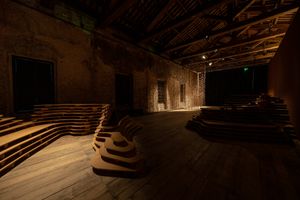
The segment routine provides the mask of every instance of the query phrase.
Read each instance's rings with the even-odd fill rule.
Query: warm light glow
[[[202,55],[202,59],[205,59],[203,60],[207,59],[207,56],[206,55]]]
[[[167,110],[167,112],[188,112],[198,110],[200,110],[200,106],[196,106],[194,107],[190,107],[185,109],[181,109]]]
[[[209,66],[212,66],[214,64],[211,62],[209,62]]]

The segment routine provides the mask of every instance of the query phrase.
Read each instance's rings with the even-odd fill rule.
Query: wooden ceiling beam
[[[252,62],[245,63],[239,64],[241,63],[234,65],[230,65],[224,66],[212,67],[205,70],[208,72],[220,71],[232,69],[236,69],[246,67],[244,66],[251,67],[261,65],[265,65],[269,63],[270,61],[270,59],[262,59],[264,60],[260,60]]]
[[[236,63],[238,63],[250,61],[256,61],[258,60],[271,58],[276,54],[273,52],[271,53],[269,53],[265,55],[247,56],[249,57],[239,58],[235,59],[237,60],[233,60],[222,62],[218,62],[220,63],[213,64],[213,66],[219,66],[231,64]]]
[[[160,11],[155,17],[152,21],[148,26],[146,29],[146,32],[148,32],[152,30],[163,18],[165,15],[176,2],[176,0],[169,0],[169,1]]]
[[[284,36],[285,34],[285,32],[280,32],[282,33],[279,33],[264,35],[252,38],[249,39],[236,42],[231,42],[233,43],[223,45],[218,47],[213,47],[207,50],[198,52],[180,57],[175,59],[175,60],[179,61],[185,59],[199,56],[214,52],[216,50],[223,50],[240,46],[245,45],[252,43],[263,41],[271,39],[278,37]]]
[[[267,13],[265,13],[259,16],[251,18],[247,20],[237,23],[228,26],[222,29],[215,31],[212,32],[208,34],[202,35],[199,37],[195,39],[186,42],[186,43],[169,48],[164,50],[164,52],[177,50],[178,49],[192,45],[197,43],[202,40],[207,38],[207,36],[211,37],[215,37],[230,33],[234,31],[240,30],[240,29],[257,24],[265,21],[271,19],[275,18],[284,14],[297,11],[299,7],[299,6],[298,2],[297,4],[293,4],[288,6],[285,6]]]
[[[250,48],[253,49],[254,49],[260,45],[265,42],[264,40],[262,41],[260,41],[255,44]]]
[[[230,2],[234,0],[222,0],[222,1],[218,3],[212,2],[205,3],[200,11],[193,12],[192,14],[187,15],[180,17],[180,18],[173,21],[166,25],[166,26],[159,29],[149,33],[146,37],[141,40],[140,43],[142,43],[152,39],[153,38],[157,36],[167,32],[175,28],[185,24],[193,20],[198,17],[202,17],[204,15],[209,13],[209,11],[210,11],[217,8],[222,5]]]
[[[107,26],[111,24],[113,22],[118,18],[124,14],[136,1],[137,0],[122,0],[122,4],[121,2],[113,12],[112,10],[112,13],[108,16],[107,17],[101,24],[101,26]]]
[[[256,53],[260,53],[258,52],[273,50],[278,48],[280,46],[277,44],[275,45],[273,45],[258,49],[254,50],[246,51],[238,53],[222,56],[215,58],[202,61],[192,62],[185,65],[189,65],[198,64],[203,64],[211,62],[217,61],[221,59],[231,58],[240,56]]]
[[[250,67],[260,65],[268,64],[270,60],[271,59],[260,59],[262,60],[253,61],[249,62],[249,61],[245,63],[232,63],[228,65],[224,65],[208,67],[204,65],[198,66],[200,65],[189,66],[188,68],[192,70],[197,72],[201,72],[205,71],[208,72],[219,71],[238,68],[246,67],[244,66]]]
[[[250,6],[256,2],[256,0],[249,0],[238,12],[234,15],[232,21],[233,21],[238,18],[241,14],[245,12]]]
[[[252,26],[248,26],[242,30],[238,33],[236,35],[237,38],[241,36],[243,34],[247,32],[251,27]]]

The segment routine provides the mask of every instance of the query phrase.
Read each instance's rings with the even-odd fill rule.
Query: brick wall
[[[162,80],[166,81],[166,102],[165,109],[170,109],[187,108],[200,105],[202,101],[203,93],[197,96],[197,75],[181,66],[164,59],[127,43],[105,37],[99,34],[91,34],[76,27],[54,18],[13,2],[2,0],[0,4],[0,107],[0,113],[9,113],[13,112],[13,102],[12,69],[11,56],[14,55],[50,61],[54,63],[55,69],[55,73],[56,103],[108,103],[115,104],[115,94],[114,90],[115,78],[116,73],[132,75],[134,85],[133,98],[134,108],[152,112],[160,110],[157,100],[157,80]],[[186,84],[186,101],[183,103],[180,102],[180,84]],[[203,81],[199,84],[202,88]]]

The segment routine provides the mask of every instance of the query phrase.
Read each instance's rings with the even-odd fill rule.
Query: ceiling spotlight
[[[207,59],[207,56],[206,55],[202,55],[202,59],[205,59],[203,60]]]
[[[208,39],[210,37],[207,35],[206,34],[205,39]]]
[[[212,66],[213,63],[211,62],[209,62],[209,66]]]
[[[226,58],[222,58],[222,61],[226,60],[224,59]]]

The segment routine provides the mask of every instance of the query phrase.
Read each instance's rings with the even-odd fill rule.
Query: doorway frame
[[[57,85],[57,61],[54,59],[50,59],[45,57],[39,56],[29,55],[17,53],[9,53],[7,54],[8,62],[8,80],[9,84],[8,89],[9,87],[9,93],[7,96],[9,99],[6,101],[10,103],[9,104],[8,106],[10,113],[16,114],[16,112],[14,106],[14,82],[13,75],[14,77],[13,68],[13,57],[17,57],[26,58],[33,60],[37,60],[41,61],[50,62],[53,64],[53,73],[54,93],[54,103],[57,103],[57,92],[58,94]]]

